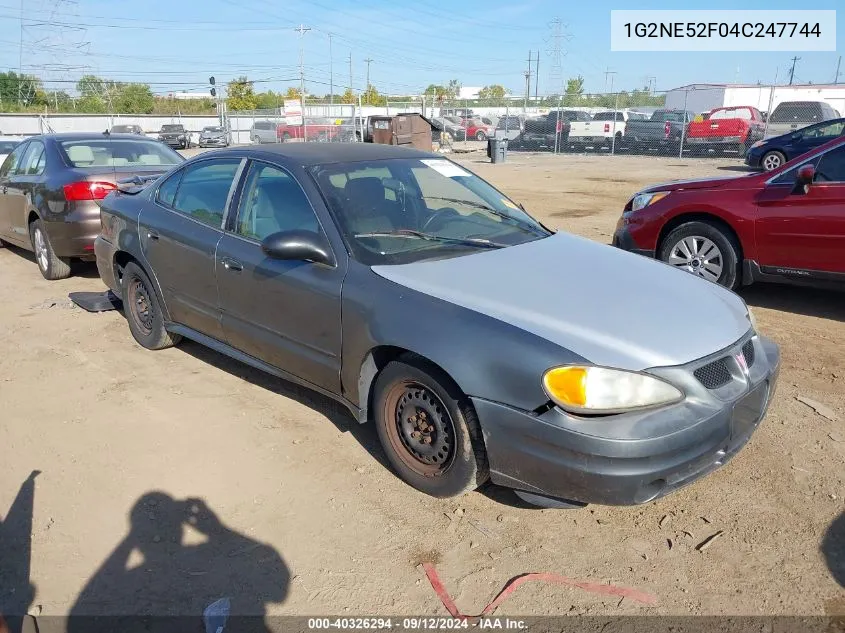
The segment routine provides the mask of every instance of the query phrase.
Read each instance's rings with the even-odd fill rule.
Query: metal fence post
[[[679,158],[683,158],[683,148],[685,137],[685,133],[687,125],[687,120],[686,114],[687,108],[688,90],[684,90],[684,103],[682,116],[681,137],[679,147]]]
[[[615,155],[615,147],[616,123],[618,114],[619,106],[619,93],[617,92],[615,96],[615,101],[613,118],[612,131],[611,151],[611,155]]]
[[[559,151],[560,147],[561,126],[560,123],[561,113],[562,97],[560,94],[558,97],[558,104],[556,122],[555,144],[554,148],[554,152],[556,155]]]

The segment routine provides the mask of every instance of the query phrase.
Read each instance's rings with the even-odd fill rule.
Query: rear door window
[[[43,173],[45,165],[45,148],[43,143],[39,141],[31,141],[25,153],[17,166],[15,173],[19,175],[39,175]]]
[[[211,226],[221,228],[227,202],[241,159],[215,159],[204,161],[185,169],[172,205],[175,211]]]
[[[777,106],[769,118],[769,121],[773,123],[785,123],[811,121],[819,121],[824,120],[819,103],[785,103]]]
[[[6,159],[0,168],[0,178],[5,178],[15,173],[23,155],[30,143],[23,143],[15,148],[6,158]]]

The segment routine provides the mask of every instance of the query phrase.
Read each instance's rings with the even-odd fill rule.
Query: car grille
[[[732,378],[728,365],[729,359],[725,357],[707,364],[695,370],[694,375],[707,389],[714,389],[723,386],[729,383]]]
[[[755,359],[755,351],[752,340],[749,340],[743,345],[742,349],[742,353],[745,359],[747,367],[753,366]]]

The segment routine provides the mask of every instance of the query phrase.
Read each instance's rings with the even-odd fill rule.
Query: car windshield
[[[180,132],[184,131],[184,127],[180,124],[181,125],[163,125],[160,132]]]
[[[403,264],[421,260],[463,255],[485,249],[511,246],[546,237],[551,233],[485,181],[452,162],[441,158],[412,159],[408,158],[321,165],[311,169],[328,203],[353,257],[366,265]]]
[[[203,128],[203,132],[217,133],[222,132],[224,131],[222,127],[217,126],[213,126],[211,127],[207,127]]]
[[[817,121],[822,120],[821,109],[817,104],[806,102],[793,102],[778,105],[769,118],[769,122],[773,123],[813,121]]]
[[[131,166],[167,166],[179,164],[184,160],[180,155],[163,144],[152,140],[108,139],[94,139],[63,141],[59,143],[66,161],[72,167],[87,167],[110,166],[116,167]]]
[[[683,122],[684,118],[684,112],[666,111],[657,111],[652,114],[651,121],[670,122]]]
[[[136,129],[135,126],[129,125],[116,125],[111,128],[111,132],[118,133],[123,133],[132,132]]]

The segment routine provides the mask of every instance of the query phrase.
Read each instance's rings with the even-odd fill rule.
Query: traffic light
[[[210,76],[212,77],[209,77],[209,84],[213,86],[214,86],[216,82],[214,76]]]
[[[213,86],[210,90],[210,94],[212,97],[216,97],[216,90]]]

